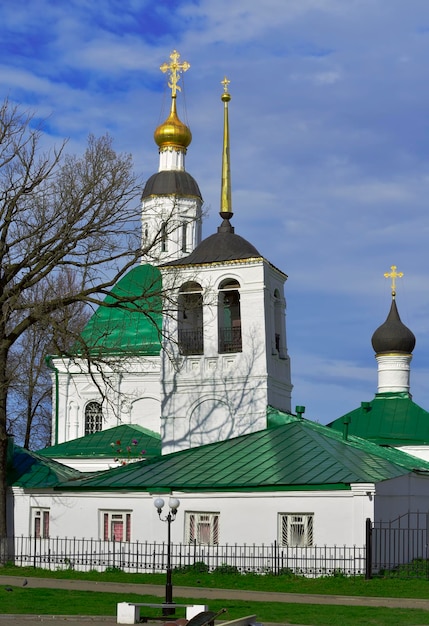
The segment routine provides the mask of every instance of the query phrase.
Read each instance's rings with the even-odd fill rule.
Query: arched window
[[[242,352],[241,320],[239,284],[235,279],[227,279],[221,283],[219,288],[218,305],[218,347],[219,353]]]
[[[102,430],[102,424],[103,418],[102,407],[100,403],[95,401],[91,401],[86,405],[85,410],[85,435],[91,434]]]
[[[203,305],[202,288],[200,284],[196,282],[191,281],[184,284],[179,290],[178,307],[178,338],[180,353],[186,355],[203,354]]]

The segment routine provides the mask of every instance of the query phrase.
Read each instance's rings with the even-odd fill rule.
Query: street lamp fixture
[[[166,577],[165,602],[166,605],[173,605],[172,567],[171,566],[171,523],[175,520],[180,503],[180,501],[176,498],[170,498],[168,502],[169,510],[163,517],[162,512],[165,502],[163,498],[159,497],[154,500],[154,505],[157,510],[158,514],[160,520],[167,523],[167,554]],[[163,615],[171,615],[175,613],[175,609],[174,606],[167,606],[163,608]]]

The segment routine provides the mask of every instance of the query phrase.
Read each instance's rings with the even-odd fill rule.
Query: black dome
[[[401,321],[397,308],[395,300],[392,300],[391,308],[386,320],[374,333],[372,337],[372,345],[376,354],[392,352],[398,352],[411,354],[415,346],[416,339],[412,331],[405,326]]]
[[[164,265],[188,265],[238,260],[252,258],[260,258],[261,256],[257,249],[245,239],[234,233],[234,229],[231,225],[228,219],[224,219],[222,224],[216,233],[203,240],[189,256],[175,261],[170,262]]]
[[[170,170],[166,171],[161,171],[152,175],[147,181],[142,194],[142,198],[149,197],[155,195],[176,195],[188,197],[195,197],[202,198],[198,185],[193,177],[187,172],[180,170]]]

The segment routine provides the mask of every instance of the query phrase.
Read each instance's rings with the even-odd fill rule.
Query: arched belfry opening
[[[218,302],[218,349],[219,353],[225,353],[242,352],[241,314],[240,301],[240,283],[235,279],[227,279],[222,281],[219,287]]]
[[[181,286],[179,290],[178,305],[178,342],[181,355],[192,355],[203,354],[204,349],[203,334],[203,291],[202,287],[198,282],[190,281]]]

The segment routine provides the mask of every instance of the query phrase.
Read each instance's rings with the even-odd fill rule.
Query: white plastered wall
[[[176,520],[171,526],[172,542],[184,542],[186,512],[210,512],[219,514],[219,544],[269,544],[279,539],[279,514],[289,513],[313,514],[313,544],[320,546],[363,546],[365,538],[365,518],[373,518],[374,497],[366,492],[373,492],[373,485],[366,485],[365,489],[251,493],[211,493],[195,494],[173,493],[181,500]],[[163,542],[166,538],[166,527],[159,520],[153,501],[156,494],[136,493],[70,493],[26,492],[19,488],[14,488],[15,502],[15,535],[29,536],[30,531],[31,509],[40,507],[50,510],[50,536],[95,539],[102,538],[101,513],[105,511],[131,512],[131,541]],[[168,500],[164,493],[163,498]]]
[[[378,483],[377,490],[375,513],[375,521],[381,520],[386,521],[390,521],[409,512],[424,511],[428,511],[429,476],[424,474],[419,474],[411,472],[409,474],[393,479]]]
[[[262,259],[244,261],[185,268],[176,267],[163,271],[164,288],[178,292],[179,286],[191,281],[199,283],[203,291],[203,319],[204,351],[203,355],[180,356],[177,342],[177,307],[173,301],[168,301],[164,319],[165,336],[172,339],[165,344],[162,356],[162,426],[163,454],[253,432],[266,427],[266,412],[268,404],[290,412],[291,382],[284,324],[284,307],[283,284],[285,276]],[[218,287],[227,279],[239,281],[242,340],[242,351],[220,354],[218,348]],[[274,333],[273,293],[275,289],[280,293],[283,312],[282,354],[275,350]]]
[[[115,371],[104,366],[105,378],[99,374],[90,375],[87,371],[85,362],[67,361],[60,359],[53,359],[53,364],[58,371],[52,373],[53,393],[55,399],[56,377],[58,380],[58,417],[54,401],[53,410],[53,443],[55,443],[55,433],[57,428],[57,444],[85,436],[85,408],[88,402],[95,401],[102,403],[103,411],[103,430],[123,424],[136,424],[155,432],[160,432],[160,357],[135,357],[133,358],[124,358],[121,363],[115,362]]]
[[[143,255],[142,263],[150,262],[161,263],[184,257],[191,253],[201,241],[202,229],[202,201],[196,197],[183,197],[172,195],[165,196],[150,196],[142,201],[142,249],[149,248],[147,255]],[[164,246],[162,240],[162,229],[164,224],[165,226],[166,241]],[[183,228],[186,224],[186,246],[183,245]]]

